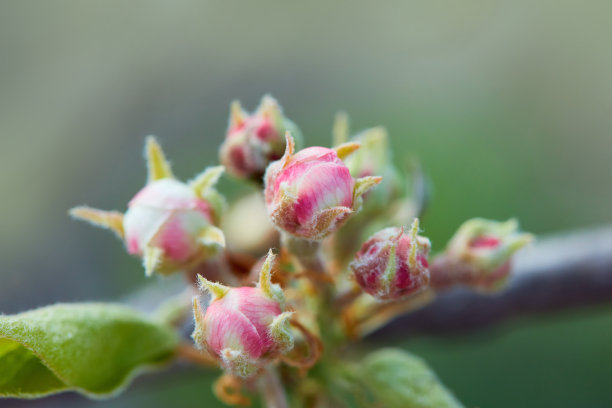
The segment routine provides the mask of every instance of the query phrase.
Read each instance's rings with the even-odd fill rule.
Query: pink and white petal
[[[193,209],[194,201],[197,197],[192,189],[186,184],[174,179],[162,179],[151,183],[146,186],[135,195],[128,205],[128,207],[139,206],[143,206],[160,209],[176,210],[181,209]]]
[[[230,294],[240,297],[237,303],[237,308],[255,327],[261,339],[264,352],[268,351],[273,345],[272,340],[269,336],[268,326],[271,324],[275,317],[281,313],[279,303],[267,297],[259,288],[247,287],[233,289]]]
[[[353,204],[353,195],[354,181],[346,167],[326,163],[322,163],[312,167],[303,173],[296,186],[298,199],[295,210],[297,219],[300,224],[308,223],[313,216],[322,210],[338,206],[351,208]]]
[[[244,351],[250,358],[255,359],[259,358],[263,352],[263,346],[261,338],[253,324],[240,312],[227,303],[227,296],[211,303],[206,312],[205,320],[207,343],[208,348],[217,355],[220,355],[221,351],[227,348]]]

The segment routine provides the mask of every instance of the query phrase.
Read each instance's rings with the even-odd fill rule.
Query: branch
[[[496,295],[484,295],[472,292],[464,288],[457,288],[441,294],[428,306],[397,319],[392,323],[379,331],[377,335],[400,335],[423,333],[443,334],[478,329],[517,316],[585,306],[603,303],[612,301],[612,225],[603,228],[569,233],[541,239],[534,245],[521,251],[517,254],[510,284],[506,290]]]

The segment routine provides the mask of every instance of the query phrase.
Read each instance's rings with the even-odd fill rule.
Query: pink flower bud
[[[142,256],[151,248],[160,249],[165,259],[164,263],[183,264],[199,257],[202,252],[202,244],[203,234],[213,223],[213,210],[208,202],[197,196],[189,186],[174,179],[163,179],[152,182],[141,190],[128,204],[128,209],[124,217],[124,227],[127,249],[130,254]]]
[[[517,221],[512,219],[506,222],[499,222],[482,219],[473,219],[464,223],[458,230],[450,241],[444,253],[434,260],[432,267],[432,285],[439,289],[456,284],[463,284],[484,292],[495,291],[501,289],[507,281],[510,273],[512,255],[521,248],[533,240],[533,236],[529,234],[519,233]]]
[[[192,336],[196,344],[218,358],[222,366],[233,374],[242,377],[249,377],[261,367],[293,347],[293,339],[289,327],[290,312],[284,312],[284,296],[279,286],[270,282],[271,269],[274,256],[270,252],[262,268],[258,287],[246,287],[232,288],[208,281],[200,276],[201,286],[212,294],[212,299],[207,309],[203,311],[198,300],[194,298],[195,329]]]
[[[160,147],[153,138],[148,138],[146,152],[149,170],[149,183],[129,202],[126,214],[96,210],[86,207],[78,207],[70,211],[72,215],[90,222],[96,225],[112,229],[118,236],[124,240],[129,253],[142,257],[147,276],[156,271],[165,274],[194,267],[214,255],[225,246],[223,232],[213,224],[218,222],[221,198],[212,188],[222,173],[223,167],[210,167],[188,184],[174,179],[168,163],[165,159]]]
[[[268,212],[274,224],[282,230],[297,237],[312,240],[319,240],[333,232],[354,212],[360,209],[362,201],[361,196],[369,189],[381,181],[381,177],[367,177],[355,180],[341,159],[360,146],[353,143],[340,146],[335,149],[320,147],[311,147],[294,154],[294,141],[288,133],[287,138],[287,148],[281,160],[271,163],[265,174],[265,195]]]
[[[270,162],[277,160],[281,157],[285,149],[285,140],[284,135],[287,130],[299,136],[299,131],[295,125],[283,115],[282,109],[274,98],[266,94],[255,112],[251,114],[246,113],[237,101],[232,103],[229,124],[225,140],[220,149],[220,160],[230,173],[237,177],[246,179],[261,180],[266,168]]]
[[[384,229],[375,234],[366,241],[350,265],[357,282],[364,291],[380,300],[398,300],[419,292],[427,287],[429,283],[429,274],[427,257],[430,249],[430,243],[428,239],[417,235],[418,229],[418,220],[415,219],[409,235],[404,233],[403,229],[393,227]]]

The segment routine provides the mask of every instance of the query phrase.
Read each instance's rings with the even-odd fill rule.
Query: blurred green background
[[[381,124],[389,127],[399,164],[412,155],[419,157],[434,186],[433,200],[422,226],[438,249],[464,219],[475,216],[503,219],[516,215],[526,230],[541,234],[612,223],[612,3],[602,0],[576,2],[559,0],[378,2],[316,1],[309,2],[4,0],[0,4],[0,238],[0,312],[11,313],[57,301],[117,299],[146,282],[138,261],[128,256],[113,235],[70,220],[65,211],[78,203],[123,211],[128,200],[145,182],[142,142],[147,134],[158,135],[179,177],[187,179],[216,161],[217,148],[223,138],[230,100],[240,98],[249,110],[268,92],[279,99],[287,115],[301,127],[308,144],[329,144],[333,113],[342,108],[351,115],[354,130]],[[445,338],[420,338],[397,342],[426,358],[445,382],[470,407],[611,407],[612,348],[612,308],[600,307],[509,322],[482,333]],[[92,405],[114,407],[215,406],[207,382],[191,373],[162,377],[138,385],[116,400]],[[84,406],[90,403],[77,396],[36,402],[36,406]]]

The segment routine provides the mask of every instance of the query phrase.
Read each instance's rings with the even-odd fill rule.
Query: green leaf
[[[59,304],[9,316],[0,316],[0,397],[35,398],[64,391],[73,390],[92,398],[108,397],[121,391],[137,373],[167,360],[174,353],[178,340],[174,332],[166,326],[156,323],[133,309],[115,304],[93,303],[78,304]]]
[[[373,398],[375,402],[387,408],[459,408],[464,406],[443,385],[422,359],[398,349],[384,349],[368,355],[358,369],[361,384]]]

